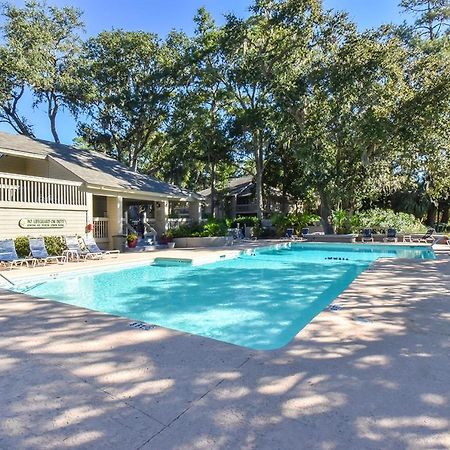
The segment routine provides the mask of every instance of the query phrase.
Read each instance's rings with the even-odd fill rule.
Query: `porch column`
[[[92,224],[93,226],[93,194],[88,192],[86,192],[86,204],[87,208],[86,215],[86,225],[88,224]],[[89,233],[92,234],[92,233],[93,232]]]
[[[112,235],[122,234],[123,203],[123,199],[122,195],[117,197],[107,197],[107,203],[108,225],[108,231],[109,245],[112,249],[113,241]]]
[[[193,202],[189,202],[189,216],[192,222],[199,222],[201,219],[201,203],[198,201],[191,201]]]
[[[162,234],[166,232],[167,228],[167,221],[169,214],[169,202],[166,200],[155,201],[155,228],[158,234],[158,238]]]

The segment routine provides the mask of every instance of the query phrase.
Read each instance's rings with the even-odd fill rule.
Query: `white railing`
[[[128,223],[127,219],[122,218],[121,220],[122,226],[122,234],[131,234],[129,233],[135,234],[139,234],[137,230]]]
[[[16,203],[46,205],[50,205],[73,206],[82,207],[86,206],[86,193],[81,190],[81,183],[47,178],[35,177],[0,172],[0,202],[5,203]]]
[[[96,240],[104,240],[109,238],[109,219],[104,217],[94,217],[93,220],[93,235]]]

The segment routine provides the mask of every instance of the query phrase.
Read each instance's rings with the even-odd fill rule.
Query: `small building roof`
[[[121,190],[129,190],[153,193],[170,197],[183,198],[191,196],[201,201],[202,196],[193,192],[134,171],[116,160],[102,153],[85,149],[81,149],[71,146],[38,139],[34,139],[21,135],[15,135],[8,133],[0,132],[0,153],[11,154],[19,156],[44,159],[50,158],[54,160],[87,184]]]
[[[247,188],[252,187],[253,183],[254,183],[253,178],[255,177],[251,176],[246,176],[234,178],[229,179],[227,185],[225,189],[228,195],[238,195],[243,193]],[[211,195],[211,188],[206,188],[198,193],[204,197],[207,197]]]

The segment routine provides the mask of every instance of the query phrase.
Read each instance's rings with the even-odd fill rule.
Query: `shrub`
[[[49,255],[54,256],[58,256],[62,254],[66,247],[64,238],[60,236],[45,236],[44,239],[45,245]]]
[[[15,240],[15,245],[16,251],[19,257],[27,257],[30,253],[29,242],[28,237],[22,236],[21,237],[17,237]]]
[[[185,237],[189,237],[193,236],[194,233],[199,233],[202,227],[198,224],[187,225],[183,224],[178,227],[171,230],[174,238]]]
[[[394,228],[401,233],[425,232],[426,228],[414,215],[402,212],[396,213],[393,210],[376,208],[369,210],[360,212],[355,214],[355,217],[351,221],[353,232],[359,232],[365,228],[370,228],[378,232],[384,232],[389,228]]]
[[[236,228],[238,223],[240,227],[246,226],[247,227],[259,227],[261,223],[260,219],[258,217],[254,216],[239,216],[233,221],[232,222],[230,228]]]
[[[60,236],[45,236],[44,239],[45,245],[49,255],[56,256],[61,255],[66,248],[64,238]],[[17,253],[19,257],[25,257],[30,255],[29,238],[24,236],[15,238],[15,245]]]
[[[219,221],[214,219],[210,219],[202,224],[197,223],[188,225],[181,225],[178,227],[171,230],[171,233],[174,238],[187,237],[207,237],[226,236],[228,228],[225,221]]]
[[[272,223],[276,230],[278,236],[284,236],[287,228],[294,228],[294,232],[297,233],[301,232],[302,228],[313,225],[320,220],[320,216],[315,214],[307,213],[290,213],[286,215],[280,214],[274,214],[271,218]]]
[[[220,236],[225,236],[227,233],[228,228],[224,222],[220,222],[212,221],[212,220],[206,223],[205,223],[203,227],[203,231],[201,232],[201,236],[205,237]]]
[[[339,209],[332,212],[332,222],[335,229],[336,233],[341,234],[348,233],[352,231],[352,218],[358,216],[354,215],[350,215],[346,210]]]

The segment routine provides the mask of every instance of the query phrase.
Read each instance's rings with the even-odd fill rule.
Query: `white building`
[[[126,232],[129,206],[140,205],[146,212],[145,220],[161,234],[169,227],[171,221],[200,221],[200,195],[136,172],[104,154],[22,136],[0,132],[0,239],[20,236],[84,234],[93,228],[94,237],[105,247],[112,247],[114,235]],[[178,210],[182,212],[179,219],[174,216]]]

